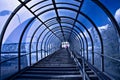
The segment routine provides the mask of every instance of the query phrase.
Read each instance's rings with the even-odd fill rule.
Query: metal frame
[[[29,10],[34,16],[36,18],[44,25],[45,25],[46,28],[54,34],[54,35],[60,39],[58,36],[56,36],[56,35],[45,23],[33,12],[25,3],[20,0],[18,0],[21,4]]]
[[[61,32],[63,36],[65,42],[65,39],[66,41],[63,31],[62,26],[60,22],[61,20],[58,13],[56,5],[55,0],[52,0],[53,5],[55,10],[56,16],[56,18],[60,26]]]
[[[98,0],[91,0],[104,11],[111,21],[113,25],[114,23],[115,26],[114,27],[118,33],[119,38],[120,36],[120,28],[117,22],[109,10]]]
[[[76,22],[79,15],[79,13],[83,4],[84,0],[82,0],[80,5],[75,19],[73,25],[72,29],[75,29],[74,28],[74,26]],[[71,31],[71,32],[69,36],[69,39],[72,33],[72,30]]]
[[[3,28],[0,38],[0,62],[1,60],[1,55],[2,51],[1,53],[3,39],[4,37],[4,35],[8,26],[10,22],[14,16],[23,6],[27,8],[34,16],[35,17],[31,19],[25,27],[20,37],[18,48],[18,71],[22,70],[21,69],[21,58],[20,60],[21,54],[20,55],[21,51],[21,45],[24,34],[28,27],[31,22],[36,18],[43,24],[41,25],[45,25],[47,29],[61,41],[61,38],[58,36],[50,29],[49,28],[38,16],[39,15],[43,14],[48,11],[55,10],[56,12],[56,14],[58,18],[60,21],[59,17],[60,18],[62,17],[58,15],[57,9],[64,9],[76,12],[77,14],[76,18],[74,20],[73,28],[70,34],[70,37],[73,33],[73,30],[76,30],[74,29],[75,23],[76,22],[78,21],[79,22],[77,19],[78,15],[82,15],[83,16],[92,24],[96,31],[99,37],[101,46],[101,55],[105,55],[104,54],[103,42],[102,37],[99,30],[98,29],[96,25],[89,17],[90,16],[88,16],[82,12],[80,12],[80,8],[82,8],[74,4],[66,3],[62,3],[64,4],[68,4],[74,6],[79,7],[79,11],[75,9],[71,8],[63,7],[56,7],[56,5],[55,4],[63,4],[61,3],[55,3],[54,1],[55,0],[52,0],[53,2],[53,4],[48,4],[43,6],[43,7],[36,9],[34,12],[30,9],[32,8],[43,2],[44,2],[46,1],[41,1],[31,6],[30,8],[25,5],[29,2],[30,2],[29,0],[25,0],[25,2],[23,2],[20,0],[18,1],[21,3],[14,11],[10,16],[7,21]],[[115,27],[114,27],[118,33],[118,38],[120,35],[120,28],[113,16],[107,8],[101,3],[99,2],[101,1],[96,0],[92,0],[95,4],[101,8],[110,19],[113,25],[114,23]],[[90,33],[81,22],[80,23],[84,28],[87,32],[91,40],[92,48],[92,64],[94,64],[94,43],[92,37]],[[41,9],[47,6],[49,6],[50,5],[54,5],[54,8],[52,8],[45,10],[42,12],[36,15],[35,12],[36,12]],[[101,66],[103,72],[104,70],[104,56],[101,56],[102,61]],[[31,48],[32,38],[33,40],[35,33],[38,31],[35,31],[30,41],[30,44],[29,49],[31,55]],[[62,29],[61,23],[59,23],[61,28],[61,31],[64,37],[64,31]],[[36,52],[37,51],[37,47],[36,46]],[[38,61],[37,57],[36,56],[37,61]],[[77,1],[80,2],[82,1]],[[36,53],[37,56],[37,52]],[[0,65],[1,67],[1,63]],[[42,36],[42,33],[41,34]],[[84,36],[85,38],[85,35]]]
[[[102,40],[101,38],[100,40]],[[61,7],[62,10],[62,7]],[[94,62],[93,63],[94,64]],[[67,9],[68,9],[68,8]],[[45,11],[44,11],[45,12]],[[92,21],[92,20],[91,21]],[[96,28],[97,29],[97,28]],[[99,31],[99,30],[98,30]],[[98,32],[99,33],[99,32]],[[103,52],[103,51],[102,52]],[[102,59],[103,60],[103,59]]]
[[[93,50],[93,52],[94,52],[94,51]],[[94,65],[94,62],[93,63]]]
[[[81,31],[83,30],[78,30],[83,34],[86,44],[86,51],[88,51],[87,46],[88,48],[88,42],[83,32]],[[78,34],[80,33],[75,30]],[[70,29],[72,29],[71,27]],[[69,27],[68,26],[68,28],[69,28]],[[54,28],[53,27],[53,29],[54,29]],[[57,31],[57,30],[56,29],[56,31]],[[48,39],[48,38],[47,37],[47,39]],[[42,43],[43,43],[43,42],[42,41]],[[87,54],[88,56],[88,53]]]
[[[52,38],[53,36],[50,37],[50,39],[47,42],[50,43],[51,40],[55,38]],[[79,40],[80,44],[82,47],[81,40]],[[74,37],[71,36],[72,37],[72,39],[76,39]],[[73,35],[75,35],[74,33]],[[70,32],[69,32],[70,33]],[[76,37],[76,36],[75,36]],[[52,38],[52,39],[51,38]],[[46,42],[45,42],[46,43]],[[82,52],[82,51],[81,52]]]
[[[78,31],[76,35],[79,35],[79,33]],[[47,40],[50,40],[48,37]],[[81,35],[80,37],[82,38]],[[83,39],[81,40],[83,41]],[[85,42],[81,42],[83,43]],[[58,30],[58,32],[59,32],[59,31]],[[50,35],[51,35],[51,34],[50,33]],[[78,38],[79,38],[79,37],[78,36]],[[48,43],[47,42],[47,44],[48,44]]]
[[[48,21],[47,19],[46,23]],[[51,19],[50,18],[50,20],[51,20]],[[37,27],[37,29],[38,29],[38,28]],[[35,30],[35,32],[36,32],[36,31]],[[30,41],[30,43],[31,43],[31,42]]]

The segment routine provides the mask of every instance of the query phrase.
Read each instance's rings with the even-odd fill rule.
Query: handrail
[[[10,45],[13,44],[11,45],[18,44],[20,43],[5,43],[2,45]],[[30,42],[22,42],[22,44],[30,44]],[[38,43],[36,42],[31,42],[34,43]],[[41,43],[40,41],[39,43]]]
[[[17,59],[18,58],[18,56],[12,58],[10,58],[0,62],[0,64],[7,62],[7,61],[13,60],[13,59]],[[45,51],[47,52],[53,49],[48,50],[48,51],[44,50],[44,49],[38,50],[38,51]],[[27,54],[25,54],[20,56],[21,57],[25,56],[29,54],[31,54],[26,52]],[[33,51],[31,53],[37,52],[36,51]],[[11,52],[7,52],[7,53],[11,53]],[[4,53],[4,52],[1,52],[1,53]],[[17,52],[14,52],[14,53],[17,53]],[[6,52],[5,52],[6,53]]]
[[[10,58],[0,62],[0,64],[4,63],[11,60],[19,58],[17,57],[19,56],[11,58]],[[28,55],[30,53],[26,53],[28,54],[21,55],[21,57]]]
[[[98,68],[94,67],[94,65],[93,65],[89,62],[86,60],[85,61],[89,66],[96,74],[97,76],[98,74],[98,78],[101,80],[115,80],[111,77],[109,77],[111,76],[106,73],[105,75],[105,72],[100,71]]]
[[[104,57],[106,57],[118,62],[120,62],[120,60],[109,56],[104,54],[104,55],[97,52],[93,52]],[[90,50],[89,49],[89,51],[90,51]]]
[[[75,53],[74,54],[74,55],[77,60],[77,64],[80,64],[79,66],[83,67],[81,68],[81,69],[83,76],[83,80],[90,80],[90,79],[86,73],[85,70],[85,65],[84,67],[85,61],[83,59],[85,58],[82,58],[82,60],[83,66],[81,65],[77,57]]]
[[[104,75],[103,77],[102,76],[98,76],[99,79],[101,80],[115,80],[113,78],[106,74],[105,74],[105,72],[104,73],[101,71],[98,70],[98,68],[96,68],[95,66],[90,63],[88,61],[84,59],[84,57],[78,55],[81,59],[84,59],[85,63],[88,64],[90,68],[98,75]],[[86,79],[88,80],[87,77],[89,75],[85,74],[86,75]],[[77,55],[77,54],[76,54]],[[89,77],[88,77],[89,78]]]
[[[98,53],[99,52],[94,52],[90,50],[87,51],[90,51],[99,55],[105,57],[109,58],[115,61],[120,62],[120,60],[107,55]]]
[[[83,68],[79,61],[75,53],[72,53],[72,50],[71,52],[69,48],[68,50],[71,56],[72,57],[79,68],[79,72],[84,76],[82,76],[83,80],[87,80],[85,79],[89,80],[90,80],[90,79],[87,74],[86,74],[84,69],[85,69],[83,65]],[[84,63],[83,64],[84,66]]]

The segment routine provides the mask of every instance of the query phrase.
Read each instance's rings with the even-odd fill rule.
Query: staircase
[[[65,49],[61,49],[39,61],[39,62],[28,68],[20,72],[14,76],[11,77],[5,80],[83,80],[84,76],[83,78],[83,65],[82,58],[79,56],[75,56],[74,58],[72,57],[71,56],[69,51]],[[85,80],[111,80],[111,79],[98,70],[93,66],[91,65],[87,62],[84,63]],[[77,59],[81,66],[78,66],[76,60],[75,62],[75,58]]]
[[[61,49],[63,50],[60,50],[51,55],[50,55],[47,57],[43,59],[39,62],[23,72],[17,75],[16,77],[12,78],[12,80],[82,80],[82,76],[79,71],[79,70],[76,65],[74,61],[70,56],[70,55],[67,51],[66,49]]]

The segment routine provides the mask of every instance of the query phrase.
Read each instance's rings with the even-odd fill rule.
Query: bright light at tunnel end
[[[70,46],[69,42],[67,41],[63,42],[62,41],[61,47],[64,48],[69,48]]]

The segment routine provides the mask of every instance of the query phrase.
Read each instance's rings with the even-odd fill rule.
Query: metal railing
[[[115,62],[120,64],[120,59],[118,58],[119,59],[115,58],[112,58],[114,57],[104,54],[99,54],[102,52],[93,52],[90,50],[87,50],[92,52],[90,53],[94,53],[94,56],[96,54],[100,56],[104,57],[104,59],[108,58],[109,59],[112,61],[116,61]],[[115,79],[109,75],[111,74],[107,74],[105,71],[99,71],[103,73],[101,74],[103,74],[113,80]],[[82,56],[80,57],[85,59],[84,57],[77,52],[75,52],[79,55],[77,56]],[[93,66],[93,68],[95,67],[96,69],[100,70],[94,66],[96,65],[92,65],[90,62],[89,64]],[[85,62],[89,62],[86,60],[85,60]],[[119,57],[120,57],[120,56],[116,56]],[[99,78],[101,78],[100,76]],[[104,66],[105,68],[105,65]]]
[[[101,56],[106,57],[110,59],[115,61],[120,62],[120,60],[112,57],[104,54],[104,55],[97,52],[93,52]]]
[[[85,62],[83,57],[82,60],[82,66],[78,59],[76,54],[69,50],[71,49],[68,49],[68,50],[69,54],[70,52],[71,58],[73,58],[75,62],[79,69],[80,74],[82,74],[82,76],[83,80],[90,80],[90,79],[86,73],[85,70]]]
[[[1,61],[0,64],[4,63],[8,61],[10,61],[14,59],[17,59],[18,58],[17,54],[16,57],[14,57]],[[43,49],[39,50],[38,51],[38,52],[43,51],[48,52],[54,49],[53,47],[52,49],[50,49],[47,51]],[[29,53],[26,52],[27,53],[20,56],[21,57],[31,54]],[[19,53],[17,52],[6,52],[8,53]],[[37,51],[32,51],[31,53],[35,53]],[[5,52],[0,52],[3,53],[7,53]],[[21,53],[25,53],[25,52],[21,52]],[[11,54],[9,54],[9,55],[10,55]]]

